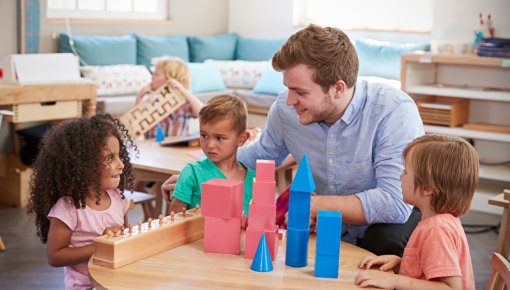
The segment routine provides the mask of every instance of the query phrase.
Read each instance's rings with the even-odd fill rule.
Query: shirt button
[[[332,185],[330,185],[330,189],[333,190],[334,188],[334,186]]]
[[[333,160],[331,159],[329,159],[329,164],[332,164],[333,162]]]
[[[336,136],[333,134],[331,134],[331,137],[334,138]]]

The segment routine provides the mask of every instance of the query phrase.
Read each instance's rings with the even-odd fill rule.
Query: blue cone
[[[155,139],[156,142],[160,142],[165,140],[164,134],[162,129],[160,125],[158,123],[157,128]]]
[[[269,272],[273,270],[273,267],[270,254],[265,235],[265,233],[262,233],[257,249],[255,256],[252,262],[251,269],[251,270],[259,272]]]

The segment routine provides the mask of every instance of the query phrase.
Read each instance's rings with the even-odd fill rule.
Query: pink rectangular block
[[[238,181],[221,179],[212,179],[202,184],[202,194],[201,198],[202,208],[202,214],[207,217],[226,218],[241,218],[243,207],[243,200],[244,184],[242,181]]]
[[[275,164],[274,160],[257,160],[256,165],[256,176],[257,180],[261,181],[265,181],[267,182],[276,180],[275,179]]]
[[[276,223],[276,205],[251,204],[250,203],[249,208],[248,227],[255,229],[273,229]]]
[[[225,219],[206,216],[204,226],[204,252],[211,253],[240,254],[241,226],[241,218]]]
[[[266,239],[271,256],[271,259],[274,261],[277,255],[278,251],[279,244],[278,233],[277,234],[278,229],[276,225],[273,229],[269,230],[251,229],[249,226],[246,231],[246,235],[245,250],[244,257],[247,259],[253,259],[255,255],[260,239],[263,231],[266,235]]]
[[[261,181],[254,178],[253,182],[252,203],[259,204],[274,205],[276,201],[275,197],[276,181]]]

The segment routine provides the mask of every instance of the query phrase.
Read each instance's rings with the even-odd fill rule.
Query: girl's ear
[[[249,138],[250,137],[250,133],[248,131],[244,131],[246,132],[241,133],[239,137],[238,147],[240,147],[244,145]]]

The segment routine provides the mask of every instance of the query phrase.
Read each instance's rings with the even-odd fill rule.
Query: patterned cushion
[[[81,72],[82,76],[93,81],[97,87],[97,95],[100,96],[116,95],[121,94],[137,94],[143,87],[151,82],[151,74],[144,65],[112,65],[110,66],[85,66],[81,67]]]
[[[228,61],[206,60],[205,63],[213,64],[218,68],[226,86],[230,88],[253,88],[261,76],[264,71],[270,66],[270,61],[244,61],[240,60],[232,61]]]

